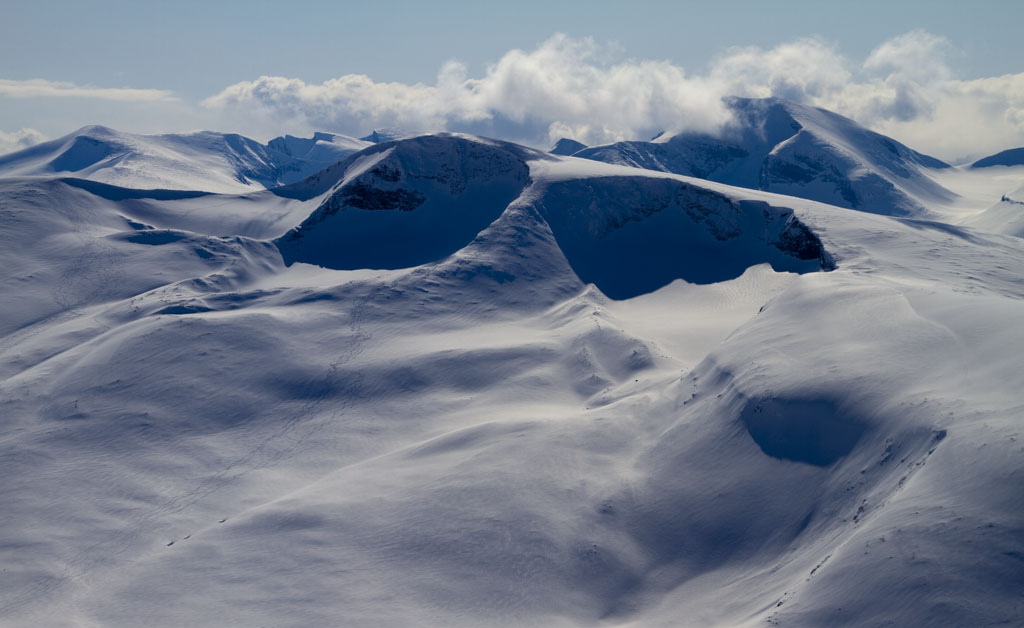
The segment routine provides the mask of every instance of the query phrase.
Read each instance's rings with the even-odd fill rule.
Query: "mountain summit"
[[[866,129],[852,120],[826,110],[775,98],[761,99],[734,98],[726,100],[734,120],[720,136],[691,132],[660,135],[651,141],[628,141],[593,147],[574,153],[577,157],[692,176],[737,186],[785,194],[878,214],[895,215],[920,214],[929,201],[950,199],[953,194],[927,177],[927,169],[947,169],[949,164],[917,152],[892,139]]]

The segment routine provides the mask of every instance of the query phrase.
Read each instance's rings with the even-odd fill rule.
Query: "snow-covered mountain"
[[[572,153],[578,157],[692,176],[737,186],[780,193],[874,213],[890,215],[915,215],[923,213],[928,204],[948,201],[953,195],[929,177],[928,170],[948,168],[947,164],[912,150],[896,141],[866,129],[855,122],[832,112],[779,99],[755,99],[735,98],[726,101],[735,119],[720,137],[699,133],[663,134],[651,141],[629,141],[594,147]]]
[[[301,138],[287,135],[270,140],[267,145],[269,148],[296,158],[321,164],[329,165],[341,160],[350,155],[366,148],[373,143],[333,133],[315,132],[312,138]],[[284,183],[291,183],[295,181],[294,176]]]
[[[561,138],[554,145],[549,152],[555,155],[569,156],[587,148],[589,148],[584,144],[575,140],[567,138]]]
[[[1016,148],[1006,150],[990,156],[980,159],[971,164],[971,168],[982,168],[996,166],[1019,166],[1024,165],[1024,148]]]
[[[317,133],[311,140],[289,136],[276,139],[265,145],[240,135],[208,132],[146,136],[121,132],[101,126],[88,126],[61,138],[0,157],[0,176],[64,176],[81,178],[128,188],[150,189],[198,190],[223,193],[241,193],[288,184],[304,178],[365,147],[370,143],[336,135]]]
[[[406,268],[444,259],[468,245],[478,234],[502,216],[509,204],[518,199],[517,210],[534,212],[545,223],[577,275],[615,299],[651,291],[682,277],[698,284],[736,277],[750,266],[770,261],[779,270],[815,269],[827,263],[818,241],[788,210],[773,209],[763,202],[741,201],[673,179],[651,179],[632,170],[610,168],[586,179],[552,180],[527,201],[523,191],[532,184],[530,160],[540,163],[533,170],[552,168],[545,155],[513,144],[449,135],[431,135],[376,146],[321,174],[321,179],[334,174],[338,181],[304,222],[277,242],[286,262],[307,262],[334,269],[379,268]]]
[[[551,154],[505,142],[445,133],[378,143],[290,186],[238,196],[157,193],[55,178],[0,178],[0,474],[0,623],[11,626],[347,625],[554,626],[963,626],[1020,624],[1024,545],[1024,447],[1021,440],[1024,240],[962,225],[876,214],[674,174]]]
[[[359,140],[375,144],[386,142],[402,138],[413,136],[418,134],[405,129],[395,128],[388,128],[376,129]]]

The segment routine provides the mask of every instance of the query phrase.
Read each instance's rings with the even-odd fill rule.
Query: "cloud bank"
[[[23,128],[15,132],[8,132],[0,131],[0,155],[24,149],[44,141],[48,138],[38,131],[30,128]]]
[[[78,85],[74,83],[51,81],[43,79],[16,80],[0,79],[0,95],[17,98],[84,98],[117,101],[139,102],[176,100],[172,92],[167,90],[124,88],[108,88]]]
[[[284,119],[313,128],[327,128],[350,132],[383,127],[396,127],[414,130],[454,130],[490,134],[531,143],[542,142],[564,135],[591,142],[632,138],[663,129],[665,124],[685,120],[688,127],[713,130],[729,119],[720,101],[721,92],[708,84],[705,78],[687,76],[683,69],[666,61],[637,61],[605,62],[606,53],[591,40],[556,35],[532,51],[512,50],[489,68],[481,79],[468,77],[465,65],[451,60],[440,69],[435,84],[376,83],[366,75],[349,75],[310,85],[298,79],[266,76],[233,85],[203,102],[206,107],[216,110]]]
[[[477,77],[470,76],[466,65],[452,60],[442,66],[432,84],[379,82],[364,74],[345,75],[317,84],[290,77],[266,76],[232,85],[197,105],[181,101],[168,90],[98,87],[37,79],[20,81],[0,79],[0,97],[7,97],[8,109],[31,111],[44,102],[47,121],[65,109],[77,125],[99,122],[117,127],[130,123],[143,132],[193,129],[202,126],[262,137],[325,130],[359,136],[375,128],[397,128],[413,131],[464,131],[545,147],[564,136],[592,145],[626,139],[647,139],[662,131],[720,131],[730,118],[721,101],[724,96],[780,97],[833,110],[931,155],[954,161],[1024,145],[1024,73],[974,79],[956,77],[948,61],[957,49],[946,39],[924,31],[913,31],[883,42],[863,60],[852,60],[831,43],[818,38],[805,38],[768,48],[740,47],[724,50],[699,72],[688,71],[670,61],[633,59],[616,47],[557,34],[531,50],[510,50]],[[0,135],[0,146],[19,148],[42,137],[24,131]]]
[[[557,34],[531,51],[510,50],[479,78],[468,77],[465,65],[452,60],[441,68],[434,84],[379,83],[364,75],[347,75],[314,85],[295,78],[266,76],[232,85],[202,103],[211,110],[315,129],[357,133],[376,127],[398,127],[413,130],[452,130],[488,134],[541,145],[565,136],[590,144],[648,137],[658,131],[696,130],[714,132],[729,121],[720,99],[724,96],[780,97],[837,111],[921,150],[949,158],[985,154],[1024,143],[1024,74],[964,81],[954,77],[947,60],[954,48],[945,38],[915,30],[882,43],[863,62],[853,62],[833,45],[818,38],[801,39],[768,49],[749,47],[728,49],[714,59],[705,73],[691,74],[668,61],[630,59],[589,39],[576,39]]]

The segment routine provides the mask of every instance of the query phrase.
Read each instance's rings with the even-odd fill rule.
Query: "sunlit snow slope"
[[[891,217],[672,174],[544,153],[512,144],[462,135],[427,135],[376,144],[288,187],[239,196],[152,193],[50,178],[10,177],[0,180],[0,474],[0,623],[6,626],[866,626],[1015,626],[1024,620],[1024,397],[1024,298],[1024,239],[915,217]]]

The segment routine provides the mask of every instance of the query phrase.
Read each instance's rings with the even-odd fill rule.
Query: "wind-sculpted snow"
[[[893,215],[920,214],[928,203],[951,199],[952,194],[930,179],[923,170],[947,168],[948,164],[916,152],[895,141],[861,127],[851,120],[830,112],[776,99],[737,99],[728,102],[735,123],[719,137],[695,133],[661,136],[650,142],[632,141],[588,148],[574,153],[578,157],[682,174],[743,187],[780,193],[874,213]]]
[[[152,189],[125,188],[86,179],[62,178],[58,180],[64,184],[86,190],[95,195],[113,201],[133,199],[175,200],[197,198],[209,196],[215,193],[189,190]]]
[[[379,143],[287,188],[241,196],[155,193],[55,178],[0,179],[0,564],[0,625],[33,626],[522,626],[975,626],[1020,624],[1024,560],[1024,444],[1021,428],[1024,334],[1024,239],[929,219],[888,217],[675,175],[556,156],[481,138],[442,135]],[[389,228],[409,220],[436,249]]]
[[[648,500],[655,506],[630,519],[642,542],[699,570],[719,572],[711,579],[726,586],[711,596],[723,606],[742,591],[749,596],[766,577],[778,583],[760,621],[783,625],[863,625],[893,617],[907,600],[915,600],[908,625],[964,625],[1018,616],[1016,610],[993,611],[992,603],[1009,590],[999,583],[985,593],[960,571],[972,558],[974,543],[957,535],[977,533],[988,525],[972,507],[958,508],[955,503],[985,496],[952,496],[960,489],[945,483],[958,472],[949,466],[973,430],[960,418],[962,395],[972,395],[962,361],[948,356],[950,342],[965,350],[947,315],[936,321],[921,317],[921,309],[937,314],[916,295],[887,290],[855,276],[818,276],[793,286],[719,347],[689,378],[680,382],[681,416],[645,457],[650,485],[619,499]],[[709,593],[692,572],[677,573],[676,604],[663,611],[712,617],[686,598]],[[1007,577],[1020,581],[1020,566],[998,557],[1000,549],[982,541],[979,559]],[[1005,409],[989,414],[990,438],[1012,448]],[[767,454],[744,471],[726,469],[743,449]],[[966,585],[973,592],[951,608],[939,600]],[[1003,540],[1016,547],[1024,540],[1019,522]],[[938,552],[956,566],[946,570],[936,566]],[[797,321],[796,312],[810,312],[818,322]],[[1000,478],[998,495],[1018,480]],[[772,491],[759,491],[769,475]],[[1009,473],[1020,477],[1019,464]],[[724,510],[709,507],[720,500]],[[1007,512],[1000,506],[986,513]],[[744,567],[721,569],[725,563]]]
[[[996,204],[984,211],[970,218],[966,223],[970,226],[992,232],[1006,234],[1024,238],[1024,184],[1019,187],[1002,195]],[[1024,172],[1021,172],[1022,180],[1024,180]]]
[[[864,426],[854,417],[846,416],[830,402],[818,399],[804,400],[782,400],[769,398],[761,400],[753,400],[745,406],[740,416],[751,437],[765,454],[781,459],[821,466],[829,466],[852,451],[864,430]]]

